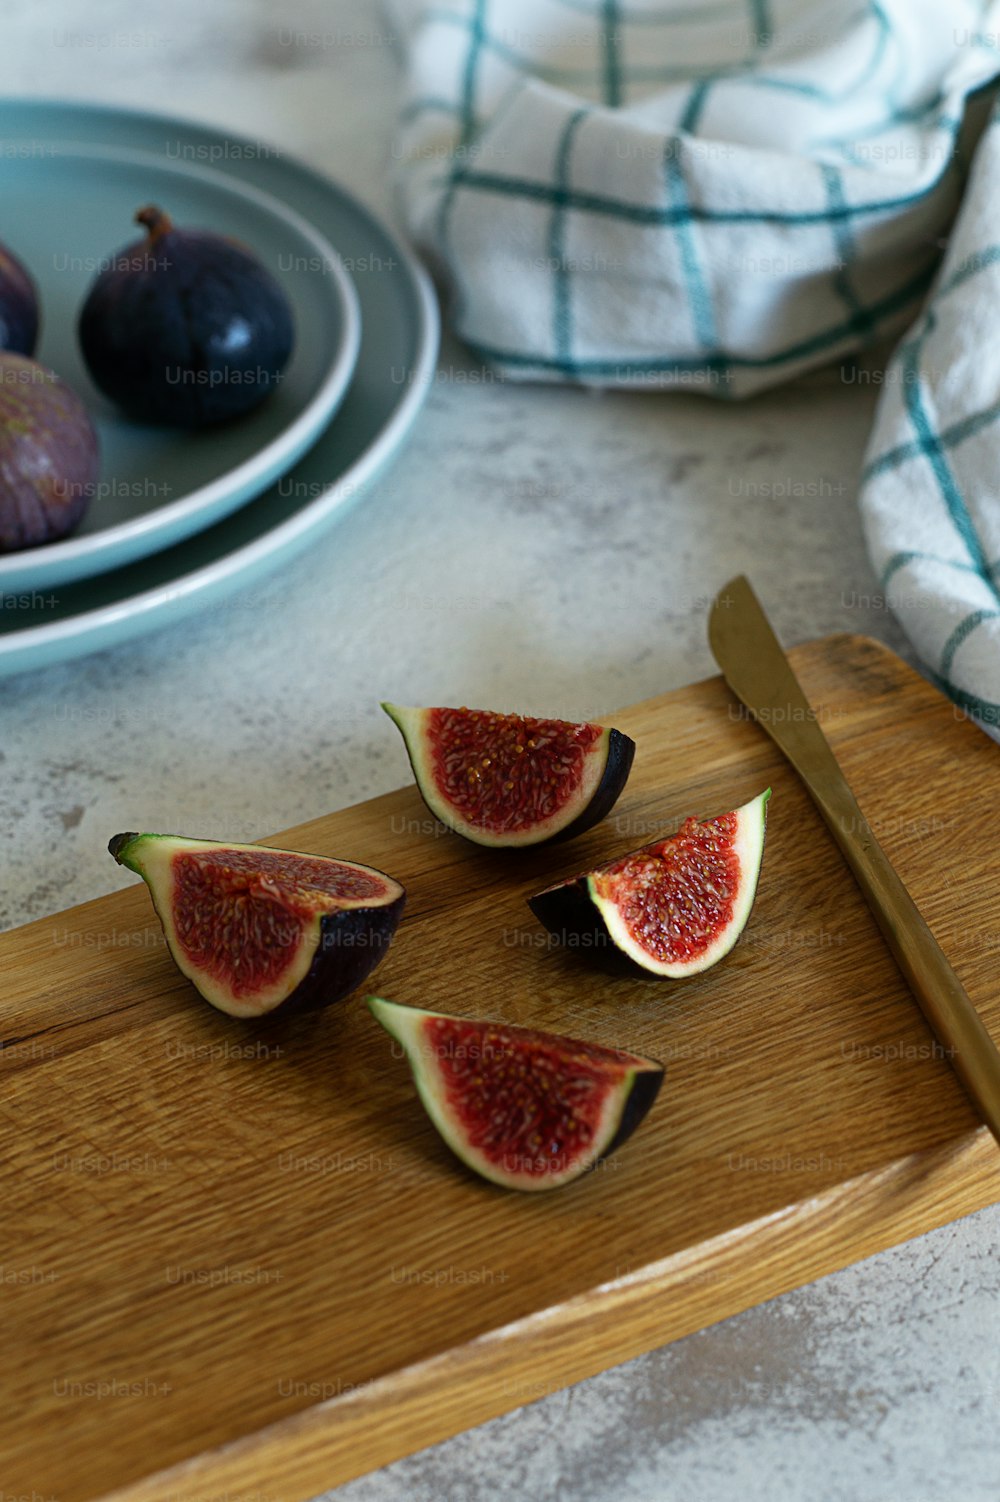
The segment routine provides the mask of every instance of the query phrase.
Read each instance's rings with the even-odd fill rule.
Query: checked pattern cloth
[[[859,497],[869,550],[886,595],[936,682],[992,735],[1000,734],[1000,0],[387,0],[405,43],[408,82],[399,125],[400,189],[410,231],[451,282],[455,330],[506,378],[700,393],[735,400],[890,339],[896,349],[886,369]]]

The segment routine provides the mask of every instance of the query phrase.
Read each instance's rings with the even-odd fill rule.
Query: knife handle
[[[962,984],[865,819],[838,766],[836,778],[824,779],[825,788],[806,778],[806,786],[859,885],[887,943],[935,1035],[948,1054],[955,1071],[994,1137],[1000,1142],[1000,1055]]]

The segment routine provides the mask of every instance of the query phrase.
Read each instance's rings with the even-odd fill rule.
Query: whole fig
[[[0,241],[0,350],[8,350],[27,356],[33,355],[37,342],[40,316],[37,290],[25,267],[9,249]]]
[[[92,423],[81,399],[54,372],[21,355],[0,352],[0,554],[54,541],[67,535],[80,523],[94,492],[99,471],[98,440]]]
[[[278,384],[295,342],[291,304],[277,281],[252,253],[234,240],[206,230],[174,228],[167,214],[152,206],[139,210],[135,220],[147,227],[147,238],[121,250],[99,274],[87,296],[78,324],[82,352],[95,384],[131,418],[143,422],[196,428],[229,420],[257,406]]]

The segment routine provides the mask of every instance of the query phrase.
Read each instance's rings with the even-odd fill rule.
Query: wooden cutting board
[[[542,1026],[650,1054],[669,1066],[662,1095],[638,1134],[592,1175],[552,1195],[519,1195],[494,1188],[461,1170],[426,1121],[401,1057],[356,996],[330,1011],[253,1029],[210,1010],[173,968],[142,884],[2,936],[3,1362],[0,1474],[5,1492],[68,1501],[197,1502],[228,1495],[294,1502],[999,1198],[1000,1156],[931,1038],[841,860],[795,777],[717,678],[632,708],[613,719],[639,743],[633,777],[607,822],[568,847],[495,857],[435,831],[413,787],[284,832],[276,844],[366,861],[394,873],[409,889],[408,913],[373,988],[398,1001]],[[1000,896],[996,850],[1000,750],[890,652],[866,638],[838,637],[800,647],[791,655],[866,813],[996,1037],[1000,1037]],[[608,978],[547,943],[523,901],[536,888],[671,830],[684,814],[713,815],[741,802],[773,786],[762,882],[745,941],[716,969],[683,984]]]

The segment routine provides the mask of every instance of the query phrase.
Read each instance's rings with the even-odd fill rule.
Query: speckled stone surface
[[[248,840],[395,786],[408,775],[396,734],[374,705],[378,697],[490,702],[585,718],[711,673],[704,627],[706,600],[736,570],[749,572],[787,643],[842,629],[869,632],[906,653],[899,631],[883,607],[863,547],[854,494],[875,393],[831,374],[736,409],[690,397],[602,396],[501,384],[446,339],[435,387],[405,452],[367,499],[291,566],[245,595],[134,645],[0,684],[0,926],[24,922],[125,884],[104,851],[109,832],[139,825]],[[1000,1214],[994,1208],[521,1410],[337,1491],[338,1502],[792,1502],[994,1502],[1000,1477]],[[267,0],[91,1],[84,11],[69,0],[5,0],[0,9],[0,92],[76,97],[178,111],[271,140],[327,168],[379,210],[391,209],[391,124],[399,62],[390,26],[367,0]]]

